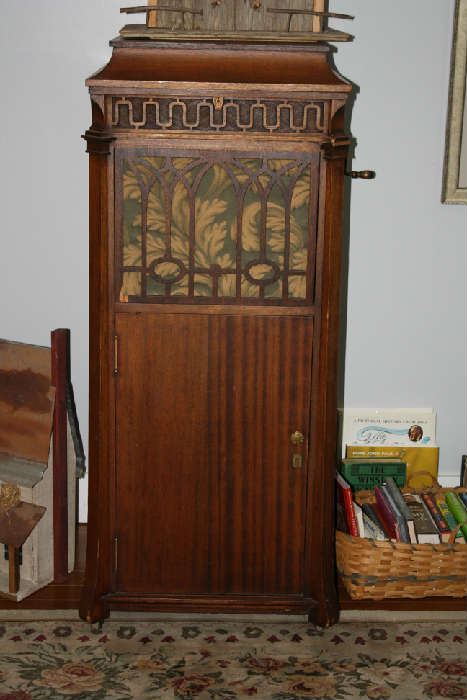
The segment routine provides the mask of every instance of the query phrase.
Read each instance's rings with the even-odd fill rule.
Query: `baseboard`
[[[345,610],[340,613],[339,623],[356,622],[376,622],[380,623],[413,622],[429,622],[440,621],[449,622],[456,621],[465,622],[467,610],[450,611],[434,610],[425,611],[407,610],[396,611],[392,610]]]

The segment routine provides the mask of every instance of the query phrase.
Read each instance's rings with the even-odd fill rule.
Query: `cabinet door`
[[[119,342],[119,371],[116,381],[116,488],[118,551],[117,589],[125,592],[239,594],[302,593],[309,419],[310,415],[319,156],[317,152],[255,154],[210,149],[196,151],[123,149],[117,154],[117,280],[115,294],[120,305],[115,324]],[[297,431],[305,437],[302,445],[293,445],[290,436]]]
[[[117,470],[118,590],[132,592],[199,593],[297,593],[301,592],[305,518],[305,494],[307,478],[307,442],[295,446],[290,439],[295,430],[307,435],[309,417],[312,334],[312,324],[308,318],[285,317],[123,313],[116,319],[119,342],[119,375],[117,379]],[[294,463],[294,454],[299,454],[302,465]]]

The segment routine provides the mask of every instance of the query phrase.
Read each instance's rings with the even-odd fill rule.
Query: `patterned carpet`
[[[304,700],[310,698],[330,700],[353,700],[357,698],[411,700],[422,698],[467,698],[467,626],[461,622],[432,623],[343,623],[326,631],[301,623],[181,622],[137,622],[109,621],[99,630],[81,622],[11,622],[0,623],[0,700],[92,700],[167,699],[231,700],[250,697],[275,700]]]

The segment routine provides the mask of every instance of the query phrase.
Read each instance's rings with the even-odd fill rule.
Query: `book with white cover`
[[[431,447],[436,446],[436,414],[432,408],[366,409],[344,408],[341,412],[342,455],[345,456],[345,445],[397,446],[406,447]]]
[[[356,518],[359,535],[361,537],[365,537],[364,531],[364,527],[363,512],[361,506],[354,501],[353,502],[353,508]]]

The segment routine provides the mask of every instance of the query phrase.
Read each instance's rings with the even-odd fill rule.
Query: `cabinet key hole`
[[[302,468],[303,464],[303,459],[301,454],[297,453],[294,453],[292,459],[292,466],[294,469],[298,469]]]

